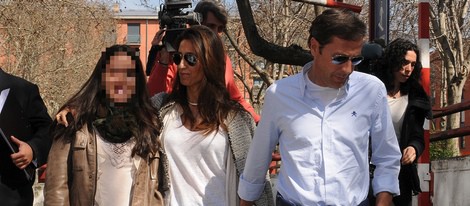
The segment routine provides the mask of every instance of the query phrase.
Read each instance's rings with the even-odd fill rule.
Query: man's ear
[[[309,47],[312,53],[318,53],[320,48],[320,44],[319,43],[316,39],[312,37],[310,40],[309,45]]]

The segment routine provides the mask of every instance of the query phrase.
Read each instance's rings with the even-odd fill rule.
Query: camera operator
[[[170,57],[171,55],[163,45],[162,41],[167,31],[164,29],[159,30],[152,41],[152,48],[149,53],[147,68],[147,73],[150,73],[147,85],[150,95],[152,96],[157,93],[162,92],[170,93],[172,88],[173,83],[176,78],[177,72],[177,66],[175,65]],[[227,12],[219,3],[212,0],[202,0],[195,7],[194,12],[202,14],[203,19],[202,24],[213,30],[220,38],[226,27],[227,21]],[[240,103],[253,117],[256,123],[261,118],[255,112],[252,106],[243,98],[234,81],[234,74],[231,62],[226,53],[226,63],[225,80],[227,89],[232,99]],[[152,68],[150,72],[149,72],[148,68]]]

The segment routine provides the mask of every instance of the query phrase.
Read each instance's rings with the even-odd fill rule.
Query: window
[[[140,24],[131,23],[129,24],[128,25],[127,43],[128,44],[140,44]]]

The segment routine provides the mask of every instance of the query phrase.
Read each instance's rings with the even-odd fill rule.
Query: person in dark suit
[[[34,172],[36,168],[46,162],[51,143],[49,135],[49,129],[52,122],[45,105],[39,94],[39,89],[36,85],[23,79],[9,74],[5,72],[0,67],[0,127],[7,138],[11,138],[11,144],[18,146],[18,152],[11,154],[5,141],[0,141],[0,199],[2,205],[15,206],[32,206],[34,197],[32,187],[35,177]],[[30,180],[26,177],[24,169],[28,169],[32,171]]]

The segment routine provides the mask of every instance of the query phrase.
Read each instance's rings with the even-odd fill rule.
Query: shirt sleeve
[[[48,113],[44,102],[39,93],[39,89],[36,85],[32,85],[24,91],[20,91],[27,93],[28,97],[28,103],[26,108],[28,117],[28,121],[31,125],[33,132],[33,136],[28,142],[34,153],[34,158],[37,162],[38,166],[45,164],[47,159],[48,153],[52,143],[49,132],[50,124],[51,126],[52,121]]]
[[[263,108],[263,117],[255,131],[254,137],[249,150],[244,170],[240,178],[238,192],[239,198],[249,201],[253,201],[258,199],[262,193],[264,188],[266,173],[272,158],[272,153],[279,140],[280,133],[278,131],[275,124],[275,106],[274,93],[272,90],[268,90],[265,99],[265,104]]]
[[[230,95],[230,98],[240,103],[244,108],[247,111],[251,114],[255,122],[258,123],[260,119],[260,116],[256,113],[254,109],[242,96],[238,88],[235,83],[234,78],[234,73],[231,62],[228,56],[226,56],[226,68],[225,75],[226,87]]]
[[[160,51],[160,46],[156,45],[153,45],[149,51],[148,60],[147,59],[146,70],[146,75],[148,76],[150,75],[153,68],[156,62],[155,60],[156,60],[159,49]]]
[[[168,66],[164,66],[158,63],[154,64],[154,68],[153,68],[148,80],[147,85],[147,87],[149,91],[149,95],[152,96],[158,93],[162,92],[171,93],[173,84],[175,80],[175,78],[177,74],[177,67],[170,58]],[[157,60],[159,59],[159,55],[157,55]]]
[[[375,195],[381,192],[390,192],[395,196],[400,194],[399,188],[398,177],[400,169],[400,164],[401,154],[395,132],[393,126],[389,108],[387,103],[385,87],[382,87],[378,95],[376,103],[376,112],[373,118],[373,122],[371,132],[371,136],[372,156],[371,161],[376,166],[372,183],[374,194]]]

